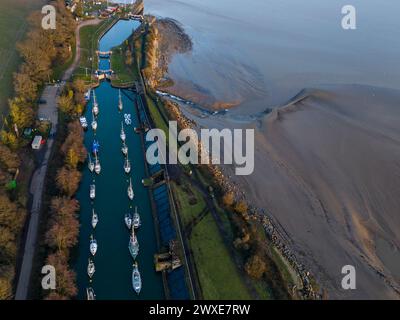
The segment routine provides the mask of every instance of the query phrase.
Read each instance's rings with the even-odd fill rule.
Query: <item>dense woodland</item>
[[[17,187],[12,184],[19,170],[28,170],[21,165],[23,157],[30,157],[29,148],[29,141],[23,138],[22,132],[26,128],[38,126],[36,118],[37,108],[37,101],[45,84],[50,78],[54,69],[67,63],[73,56],[75,22],[70,12],[66,10],[63,0],[51,1],[57,11],[57,30],[45,30],[41,28],[42,15],[39,11],[31,14],[28,19],[29,25],[29,30],[24,39],[17,46],[23,61],[18,71],[14,75],[14,97],[9,100],[9,115],[4,120],[0,134],[1,138],[0,147],[0,299],[11,299],[13,295],[17,254],[22,232],[26,221],[27,211],[27,190],[19,189],[19,179],[15,180]],[[49,246],[57,249],[54,254],[49,255],[48,260],[58,266],[62,281],[66,282],[72,275],[66,262],[68,256],[63,253],[63,249],[68,247],[75,242],[69,238],[62,238],[66,227],[73,231],[77,224],[66,218],[69,209],[73,208],[75,213],[79,205],[69,198],[76,188],[72,184],[80,177],[75,171],[78,163],[85,156],[81,146],[77,147],[80,140],[73,145],[67,143],[64,149],[67,165],[64,171],[60,171],[59,176],[61,192],[66,195],[52,201],[52,209],[55,213],[47,236]],[[65,287],[63,292],[56,292],[64,298],[74,294],[74,289]],[[82,134],[71,124],[71,134],[76,136]],[[64,174],[69,174],[68,187],[63,185]],[[57,228],[62,231],[55,238],[55,232]],[[32,174],[28,171],[24,176]]]

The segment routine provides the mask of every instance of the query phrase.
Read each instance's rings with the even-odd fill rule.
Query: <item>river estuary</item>
[[[77,273],[77,280],[79,288],[79,299],[86,299],[86,287],[93,287],[97,299],[120,299],[124,300],[141,299],[164,299],[164,293],[161,274],[157,274],[154,269],[153,257],[157,250],[156,234],[148,191],[142,184],[142,180],[145,176],[145,168],[140,135],[136,134],[133,128],[138,125],[137,116],[134,104],[135,94],[129,91],[122,91],[122,99],[124,107],[122,112],[118,112],[118,101],[119,93],[118,89],[112,88],[109,82],[103,81],[95,91],[97,101],[99,105],[98,128],[95,134],[90,127],[92,107],[92,98],[87,107],[86,115],[89,125],[89,129],[85,134],[85,146],[90,152],[94,138],[100,143],[99,158],[101,165],[101,174],[97,176],[85,166],[83,173],[83,177],[77,197],[81,205],[80,216],[81,229],[75,269]],[[129,212],[133,213],[136,205],[141,216],[142,224],[137,233],[140,249],[137,260],[141,274],[143,286],[139,296],[134,292],[131,281],[133,260],[128,250],[129,233],[124,223],[124,215]],[[121,21],[116,24],[102,38],[99,45],[100,51],[107,51],[123,42],[138,25],[137,21]],[[121,151],[122,144],[120,137],[121,123],[124,119],[124,114],[131,114],[132,124],[125,127],[127,145],[129,149],[129,157],[132,167],[130,175],[125,174],[123,167],[124,157]],[[94,259],[96,270],[91,282],[87,273],[88,260],[91,255],[89,251],[89,243],[91,234],[97,240],[98,249]],[[132,202],[127,198],[127,189],[129,182],[131,176],[135,195]],[[96,211],[100,219],[94,231],[91,225],[91,216],[93,207]],[[94,182],[96,186],[96,197],[94,201],[89,200],[89,186]]]

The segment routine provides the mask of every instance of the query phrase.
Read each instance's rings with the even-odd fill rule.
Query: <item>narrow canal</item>
[[[134,132],[134,127],[138,125],[138,118],[134,104],[135,94],[126,90],[122,91],[123,110],[119,113],[118,108],[119,90],[111,87],[109,82],[104,81],[95,91],[96,96],[99,107],[98,126],[96,133],[91,129],[93,98],[87,106],[86,116],[90,127],[85,134],[85,146],[90,153],[94,139],[100,143],[99,158],[101,165],[101,175],[92,174],[86,165],[83,172],[83,177],[77,197],[80,203],[80,216],[81,230],[76,263],[77,281],[79,289],[79,299],[86,299],[86,287],[93,287],[97,299],[120,299],[124,300],[143,299],[164,299],[164,294],[161,275],[156,273],[154,269],[153,257],[157,250],[155,230],[148,191],[142,184],[142,180],[145,176],[144,160],[140,136]],[[133,213],[136,206],[143,222],[137,232],[140,249],[137,260],[142,280],[142,290],[138,296],[134,291],[132,285],[132,270],[133,260],[128,249],[129,238],[130,234],[124,223],[124,215],[129,212]],[[113,47],[122,43],[140,24],[136,21],[120,21],[100,39],[99,51],[109,51]],[[131,173],[127,175],[123,170],[124,156],[121,151],[122,143],[120,137],[121,125],[125,114],[131,114],[132,125],[125,125],[126,143],[129,149],[129,157],[132,167]],[[96,271],[91,281],[87,274],[88,260],[91,256],[89,248],[91,234],[97,240],[98,249],[94,259]],[[130,176],[135,194],[133,201],[128,200],[127,191]],[[92,207],[98,213],[99,221],[94,230],[91,225]],[[93,202],[89,197],[89,187],[93,182],[96,186],[96,197]]]

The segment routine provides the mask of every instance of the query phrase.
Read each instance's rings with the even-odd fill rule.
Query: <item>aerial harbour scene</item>
[[[400,45],[398,41],[400,2],[388,0],[381,6],[378,1],[250,0],[75,0],[1,0],[0,10],[0,109],[2,116],[0,145],[0,300],[107,300],[142,303],[146,315],[171,315],[184,318],[192,312],[246,315],[264,310],[256,301],[400,300]],[[232,308],[190,309],[194,301],[236,301]],[[186,310],[179,304],[163,309],[163,301],[185,301]],[[145,305],[146,301],[159,301],[158,305]]]

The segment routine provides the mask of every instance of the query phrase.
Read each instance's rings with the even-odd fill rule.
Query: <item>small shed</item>
[[[36,136],[35,136],[33,140],[31,145],[32,147],[32,149],[36,150],[40,149],[40,147],[42,143],[42,138],[43,140],[42,136],[38,135]]]

